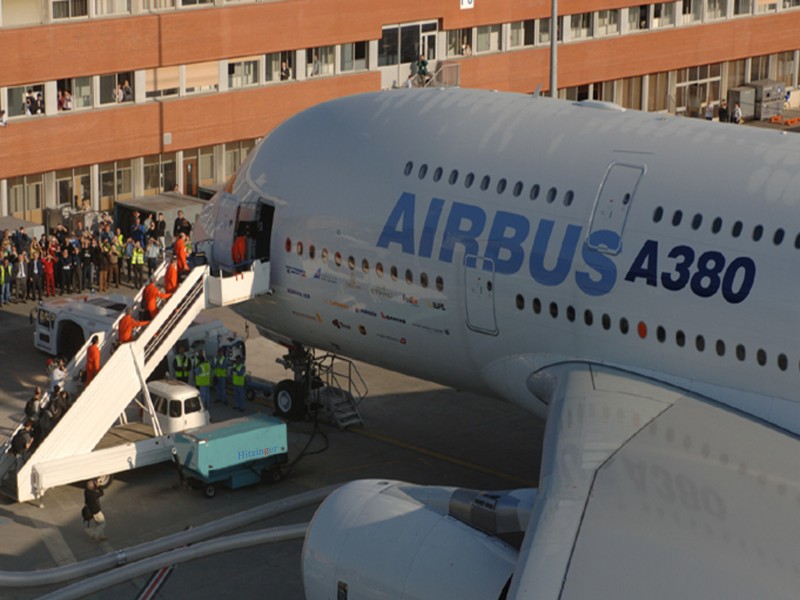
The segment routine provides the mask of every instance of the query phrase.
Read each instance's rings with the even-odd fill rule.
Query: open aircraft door
[[[492,335],[497,335],[498,331],[495,312],[494,289],[494,262],[489,259],[468,255],[465,259],[465,301],[467,325],[471,330],[481,333]]]

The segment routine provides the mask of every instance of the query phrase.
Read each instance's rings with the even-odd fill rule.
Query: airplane
[[[800,444],[800,342],[796,267],[800,253],[800,137],[779,131],[625,109],[599,101],[576,102],[509,93],[460,89],[416,89],[366,94],[329,101],[300,113],[269,133],[198,219],[196,230],[212,266],[233,271],[233,241],[245,238],[247,260],[270,262],[270,291],[234,308],[268,336],[293,348],[296,357],[312,347],[517,404],[547,419],[540,482],[536,490],[476,491],[375,480],[349,483],[325,500],[312,522],[303,550],[304,587],[308,600],[400,598],[793,598],[800,589]],[[280,382],[275,394],[279,414],[300,417],[307,405],[298,379]]]

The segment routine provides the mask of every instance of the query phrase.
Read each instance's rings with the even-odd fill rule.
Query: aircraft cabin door
[[[615,255],[621,251],[624,228],[630,207],[640,181],[646,169],[645,165],[629,164],[616,162],[609,165],[596,199],[588,230],[587,245],[598,252]]]
[[[465,259],[465,301],[467,326],[472,330],[481,333],[491,335],[497,335],[498,331],[495,313],[494,288],[494,262],[489,259],[468,255]]]

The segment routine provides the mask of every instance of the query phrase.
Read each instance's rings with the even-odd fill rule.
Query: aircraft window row
[[[783,228],[777,228],[772,235],[772,243],[777,246],[782,244],[787,234]],[[763,225],[758,224],[753,227],[751,235],[752,240],[756,242],[760,241],[764,237],[765,229]],[[744,231],[744,224],[740,221],[735,221],[731,228],[731,237],[736,238],[741,237]],[[697,212],[692,218],[690,227],[694,230],[699,230],[703,222],[703,216]],[[663,207],[660,206],[655,209],[652,217],[654,223],[660,223],[665,217],[665,212]],[[723,227],[723,222],[720,217],[716,217],[711,224],[711,232],[715,234],[720,233]],[[683,220],[683,212],[680,210],[675,210],[672,215],[671,222],[673,226],[679,226]],[[796,249],[800,249],[800,232],[795,237],[794,245]]]
[[[501,178],[493,185],[491,175],[482,175],[478,184],[481,191],[488,191],[493,190],[499,195],[504,194],[509,185],[507,178]],[[477,177],[475,173],[469,171],[464,178],[464,188],[469,189],[476,183]],[[511,189],[512,195],[517,198],[522,195],[525,188],[524,182],[516,181]],[[550,204],[554,203],[558,196],[558,188],[550,187],[545,195],[546,202]],[[429,168],[428,164],[421,164],[415,173],[419,180],[423,180],[428,176]],[[531,201],[537,200],[541,191],[540,185],[535,184],[530,187],[529,196]],[[574,200],[574,190],[567,190],[562,199],[564,206],[570,206]],[[457,184],[459,179],[459,172],[456,168],[449,173],[448,181],[451,186]],[[435,182],[439,182],[444,175],[443,167],[437,167],[433,172],[431,179]],[[412,176],[415,170],[413,161],[408,161],[405,166],[404,171],[405,176]]]
[[[294,250],[298,256],[303,256],[305,251],[310,259],[314,259],[316,255],[316,247],[309,243],[307,251],[302,241],[298,241],[293,245],[292,240],[287,238],[285,244],[286,252],[290,253]],[[427,289],[430,284],[430,279],[427,273],[421,272],[419,276],[419,283],[421,287]],[[414,272],[410,269],[406,269],[403,275],[406,283],[410,285],[414,285]],[[444,281],[441,276],[437,276],[434,281],[435,289],[441,293],[444,289]],[[389,269],[390,278],[395,282],[399,277],[398,266],[392,265]],[[347,266],[351,271],[355,271],[357,265],[356,258],[352,256],[347,256]],[[381,278],[385,275],[383,263],[377,262],[374,267],[376,275]],[[335,252],[333,261],[338,268],[342,266],[344,259],[340,252]],[[367,275],[370,270],[370,262],[366,259],[362,259],[360,265],[362,272]],[[321,261],[327,264],[329,257],[329,252],[327,248],[322,248],[320,255]]]
[[[531,303],[533,313],[537,315],[541,314],[546,310],[552,319],[556,319],[559,315],[559,307],[557,302],[551,302],[545,307],[541,299],[535,296]],[[681,348],[686,347],[689,341],[685,332],[679,329],[674,333],[674,343]],[[714,352],[720,357],[724,357],[728,351],[725,340],[717,339],[713,344]],[[760,348],[755,351],[755,359],[759,366],[766,366],[768,362],[768,355],[766,349]],[[737,344],[732,352],[738,361],[744,362],[748,356],[744,344]],[[705,336],[697,334],[694,339],[694,347],[699,352],[705,352],[707,348],[707,341]],[[600,324],[604,330],[609,331],[615,326],[611,317],[608,313],[603,313],[600,318]],[[780,352],[775,359],[778,368],[782,371],[787,371],[789,362],[787,355]],[[663,343],[668,342],[668,332],[662,325],[656,327],[655,336],[658,342]],[[622,316],[617,324],[620,333],[626,335],[631,331],[630,322]],[[578,318],[578,312],[574,306],[568,305],[564,312],[569,322],[575,322]],[[583,313],[582,318],[585,325],[589,327],[594,326],[595,316],[591,310],[587,309]],[[643,339],[647,337],[647,325],[643,322],[639,322],[636,329],[639,336]],[[516,308],[521,311],[525,309],[525,297],[521,294],[517,294],[515,300]]]

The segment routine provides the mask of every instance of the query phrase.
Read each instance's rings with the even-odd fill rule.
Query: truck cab
[[[210,423],[210,414],[203,406],[197,388],[177,380],[169,379],[162,379],[148,382],[147,386],[158,422],[163,434],[170,434],[189,429],[206,425]],[[145,411],[143,418],[144,424],[153,425],[149,412]]]

